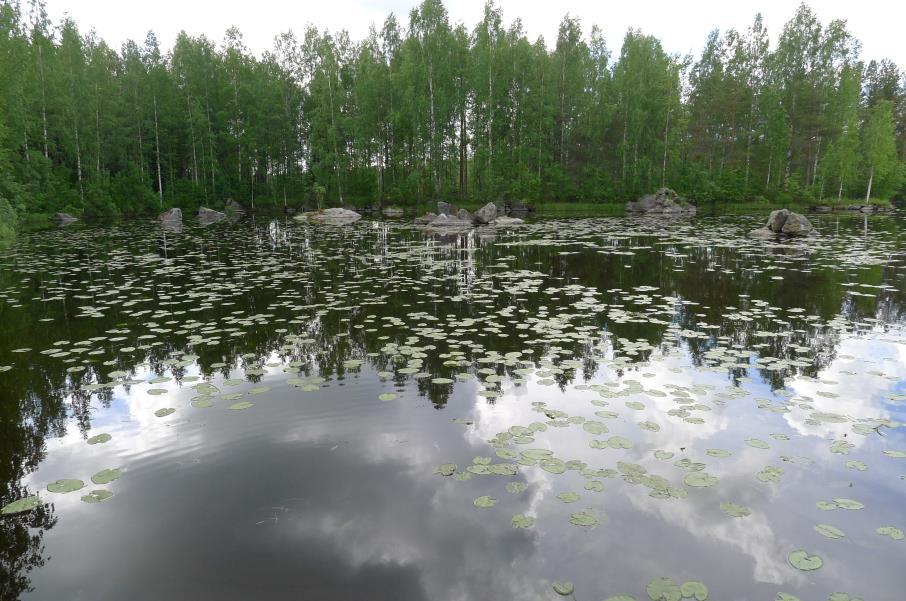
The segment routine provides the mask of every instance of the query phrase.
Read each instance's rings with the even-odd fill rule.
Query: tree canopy
[[[889,198],[901,192],[906,156],[906,78],[891,60],[863,62],[859,43],[840,19],[824,24],[805,3],[772,42],[759,14],[745,31],[711,32],[698,59],[668,54],[657,39],[634,29],[626,33],[618,55],[612,57],[599,29],[566,15],[555,40],[529,39],[518,17],[507,25],[499,8],[490,1],[474,28],[451,21],[441,0],[425,0],[404,19],[391,14],[363,40],[309,26],[299,35],[290,31],[276,36],[273,49],[257,57],[246,47],[239,29],[229,29],[220,43],[181,33],[170,49],[163,49],[153,33],[114,50],[92,33],[82,34],[72,20],[52,24],[39,0],[24,8],[16,1],[0,0],[0,215],[63,210],[88,215],[149,213],[168,207],[221,206],[228,197],[250,205],[417,203],[442,199],[462,201],[624,201],[666,184],[699,201],[732,202],[756,199],[805,201],[871,195]]]

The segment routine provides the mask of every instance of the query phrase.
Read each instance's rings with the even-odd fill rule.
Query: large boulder
[[[815,229],[808,219],[804,216],[784,208],[777,210],[771,212],[765,226],[750,232],[750,236],[768,239],[773,238],[804,237],[816,233]]]
[[[245,213],[245,207],[231,198],[228,198],[225,204],[225,213]]]
[[[429,224],[430,227],[435,228],[464,228],[472,226],[472,219],[461,219],[456,216],[452,216],[444,214],[440,214],[433,220]]]
[[[520,225],[524,224],[524,220],[520,218],[505,216],[502,215],[497,217],[492,223],[494,225],[500,227],[504,227],[511,226]]]
[[[177,208],[172,208],[162,213],[158,216],[158,220],[162,222],[172,223],[181,222],[182,220],[182,214],[181,209]]]
[[[441,201],[437,202],[438,215],[455,215],[458,209],[453,205],[449,203]]]
[[[331,225],[344,225],[354,223],[363,217],[358,212],[343,208],[329,208],[323,210],[304,213],[295,217],[296,220]]]
[[[782,233],[791,236],[802,237],[807,236],[815,232],[815,228],[806,217],[798,213],[790,212],[781,230]]]
[[[780,233],[791,213],[788,209],[784,208],[785,209],[773,210],[770,214],[765,227],[766,227],[775,233]]]
[[[489,202],[475,212],[473,217],[475,222],[481,224],[489,224],[497,217],[498,213],[497,207],[493,202]]]
[[[654,194],[649,194],[642,197],[637,201],[626,203],[626,211],[632,213],[645,213],[679,215],[682,214],[694,214],[697,208],[670,188],[661,188]]]
[[[201,207],[198,212],[198,216],[199,222],[203,225],[210,225],[221,221],[226,218],[226,214],[206,207]]]
[[[66,226],[76,221],[78,219],[66,213],[59,212],[52,215],[52,221],[56,224],[60,226]]]
[[[460,209],[456,212],[455,217],[460,220],[472,222],[474,220],[474,216],[468,211],[464,209]]]
[[[415,223],[421,225],[426,225],[430,223],[439,216],[432,212],[428,212],[423,216],[415,218]]]

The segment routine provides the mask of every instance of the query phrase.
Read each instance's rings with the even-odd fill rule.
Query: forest
[[[599,28],[566,15],[555,40],[530,39],[518,17],[506,24],[499,8],[489,1],[477,26],[452,23],[441,0],[425,0],[405,16],[390,15],[363,40],[310,26],[276,35],[272,50],[257,56],[246,47],[239,29],[229,29],[221,42],[182,33],[167,50],[153,33],[114,49],[93,33],[82,33],[74,21],[51,22],[41,1],[0,0],[0,229],[13,230],[17,217],[64,211],[85,217],[152,214],[168,207],[222,207],[228,197],[252,207],[391,204],[405,206],[445,199],[464,203],[494,201],[613,203],[628,200],[666,184],[700,203],[804,203],[862,198],[893,199],[902,196],[906,158],[906,77],[892,60],[866,60],[844,20],[825,23],[804,3],[780,32],[768,32],[759,14],[745,30],[712,31],[697,58],[669,54],[657,39],[636,29],[626,32],[618,56],[612,56]]]

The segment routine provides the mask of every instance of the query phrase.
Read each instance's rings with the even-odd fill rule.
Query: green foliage
[[[451,22],[441,0],[423,0],[401,24],[393,15],[358,42],[345,33],[307,28],[299,38],[292,31],[277,37],[273,51],[256,58],[245,46],[240,31],[230,28],[221,43],[181,34],[170,51],[161,49],[153,33],[116,51],[93,34],[83,35],[71,20],[51,24],[40,1],[23,13],[19,3],[0,2],[0,189],[6,230],[12,230],[11,210],[21,215],[65,210],[89,218],[151,214],[176,205],[189,212],[202,205],[220,208],[229,197],[251,207],[395,204],[412,206],[442,199],[468,204],[517,199],[535,203],[618,203],[667,185],[704,204],[741,205],[759,198],[771,203],[829,202],[864,194],[892,198],[903,184],[906,153],[906,94],[901,73],[891,61],[862,63],[858,44],[841,20],[824,24],[802,4],[772,47],[760,15],[745,31],[712,32],[698,61],[667,54],[658,40],[633,29],[626,34],[619,55],[612,57],[597,26],[585,32],[576,18],[564,17],[550,49],[541,38],[531,42],[518,19],[507,25],[499,8],[490,1],[473,30]]]

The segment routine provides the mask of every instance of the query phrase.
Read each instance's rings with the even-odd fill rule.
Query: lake
[[[906,333],[904,216],[821,215],[812,220],[822,235],[804,240],[758,240],[746,236],[763,217],[703,217],[667,222],[643,218],[539,219],[512,229],[481,228],[461,233],[427,233],[405,221],[363,221],[339,228],[257,216],[206,227],[163,228],[155,224],[73,227],[24,235],[0,260],[0,598],[92,600],[223,599],[457,600],[464,599],[653,599],[895,601],[906,586]]]

